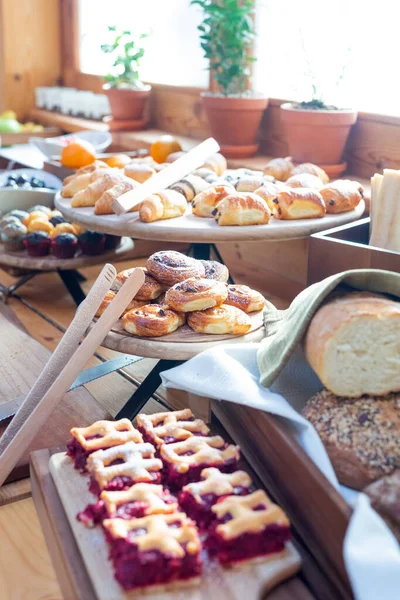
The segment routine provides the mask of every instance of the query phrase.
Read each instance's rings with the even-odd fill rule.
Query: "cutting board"
[[[51,514],[56,509],[57,524],[62,519],[67,520],[80,554],[70,554],[69,559],[75,563],[68,566],[69,570],[77,572],[76,562],[83,566],[92,589],[92,594],[88,596],[88,590],[74,585],[75,595],[65,596],[82,600],[208,600],[242,600],[246,598],[253,600],[261,599],[276,585],[295,574],[300,569],[300,556],[290,542],[283,553],[267,560],[232,569],[222,569],[217,563],[205,560],[201,584],[169,591],[161,590],[143,593],[136,591],[125,592],[114,579],[111,563],[107,559],[108,550],[100,527],[86,529],[76,519],[76,514],[88,503],[93,501],[93,495],[88,492],[88,476],[79,474],[73,467],[70,459],[63,453],[53,454],[48,462],[49,471],[63,509],[63,514],[51,501],[48,488],[44,490],[41,481],[47,481],[41,474],[46,455],[37,453],[33,456],[32,467],[33,493],[35,503],[39,505],[38,512],[40,517],[43,507],[43,498],[45,498],[47,512]],[[65,531],[65,522],[61,525]]]

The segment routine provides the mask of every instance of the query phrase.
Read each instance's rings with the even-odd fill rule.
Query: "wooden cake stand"
[[[79,283],[85,279],[76,269],[109,262],[124,260],[131,255],[134,248],[134,243],[129,237],[123,237],[119,247],[96,256],[90,256],[81,254],[76,257],[68,259],[60,259],[51,255],[37,258],[29,256],[26,251],[14,252],[5,251],[4,246],[0,244],[0,266],[11,273],[20,277],[16,283],[9,287],[0,285],[0,297],[6,299],[10,296],[19,288],[37,275],[43,272],[57,272],[77,306],[86,297]]]
[[[253,323],[249,333],[241,336],[200,334],[193,331],[189,326],[185,325],[174,332],[158,338],[147,338],[131,335],[124,330],[120,321],[111,330],[102,343],[104,347],[127,354],[138,355],[144,358],[155,358],[159,360],[120,411],[114,418],[118,419],[126,417],[133,420],[159,386],[161,382],[160,373],[165,370],[175,367],[198,354],[219,344],[258,343],[264,338],[263,316],[262,311],[248,315]]]

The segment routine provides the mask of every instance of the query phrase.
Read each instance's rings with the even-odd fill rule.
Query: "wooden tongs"
[[[83,303],[79,307],[72,322],[28,395],[0,440],[0,487],[36,436],[59,402],[64,397],[70,386],[119,318],[129,303],[144,283],[144,274],[142,270],[135,269],[98,320],[80,346],[79,344],[92,321],[103,298],[115,280],[116,270],[112,265],[106,264]]]

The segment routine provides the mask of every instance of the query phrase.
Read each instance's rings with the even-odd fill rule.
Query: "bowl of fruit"
[[[111,134],[106,131],[82,131],[57,137],[45,138],[38,138],[32,137],[29,141],[37,146],[43,154],[48,158],[55,160],[59,160],[62,155],[63,148],[73,142],[80,142],[84,145],[89,145],[93,148],[95,153],[102,153],[111,144],[112,140]]]
[[[57,190],[61,189],[62,183],[60,179],[54,175],[41,170],[25,168],[6,171],[0,173],[0,212],[3,214],[15,209],[25,210],[35,204],[52,207],[54,196]]]

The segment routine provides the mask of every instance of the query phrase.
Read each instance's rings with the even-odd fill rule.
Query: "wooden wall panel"
[[[18,118],[23,119],[34,105],[34,87],[41,85],[46,86],[55,85],[59,80],[61,73],[60,46],[60,22],[59,3],[55,0],[0,0],[0,36],[2,48],[0,55],[0,85],[0,110],[7,108],[13,109],[17,112]]]

